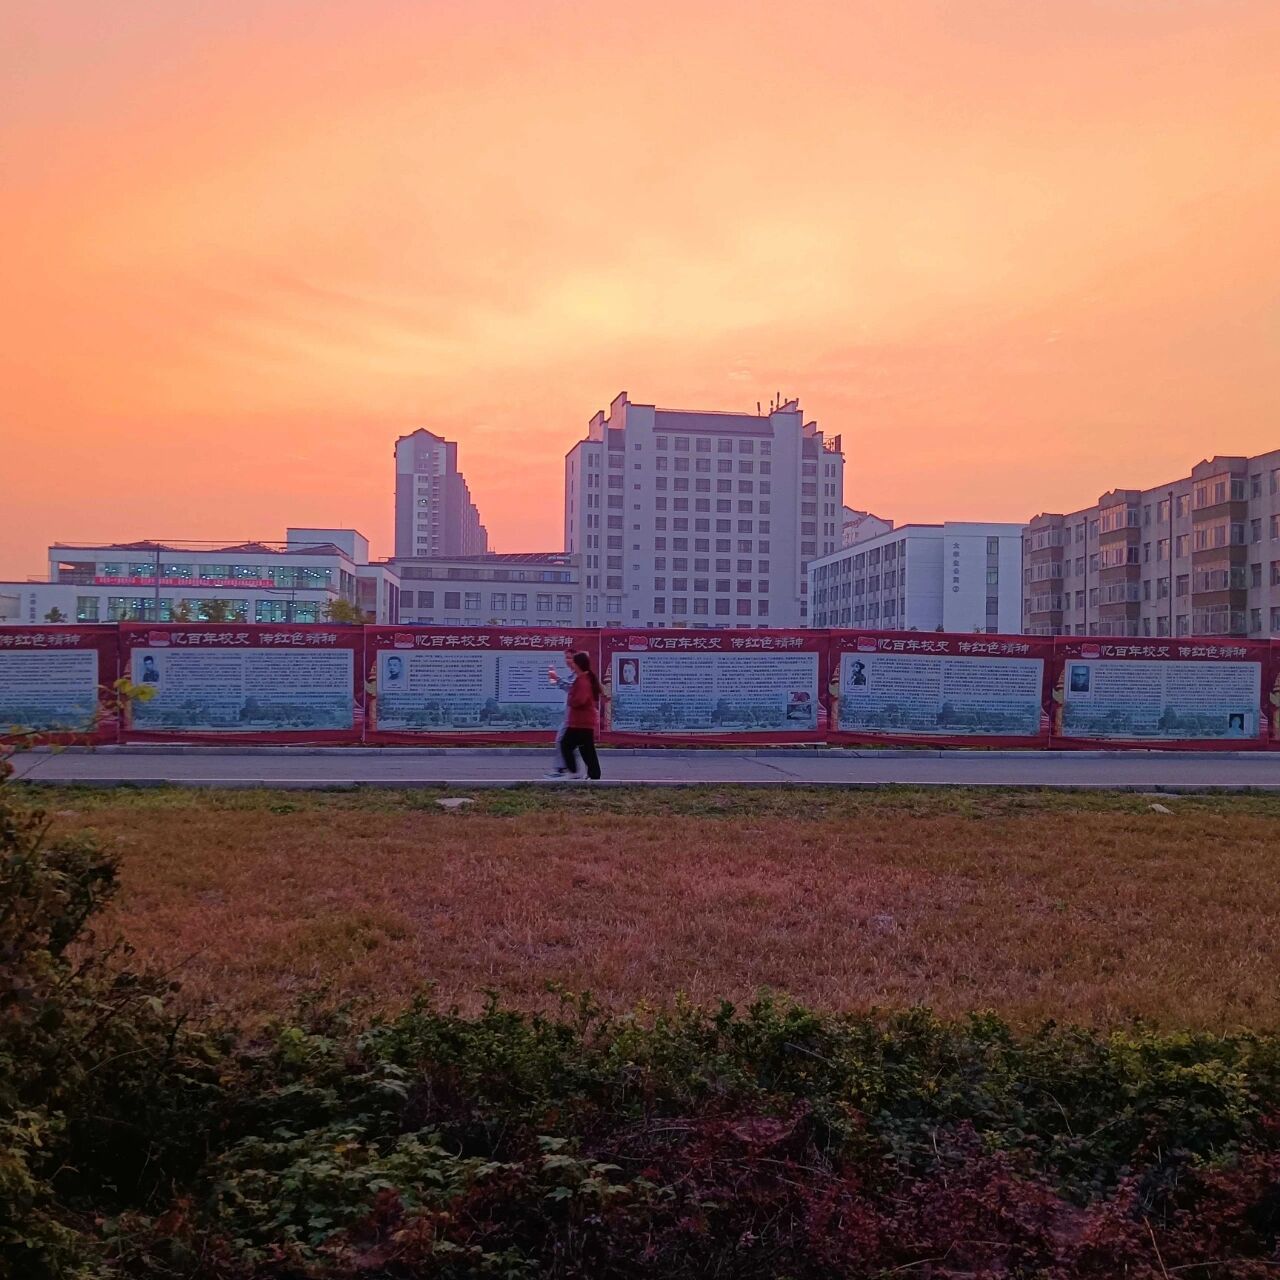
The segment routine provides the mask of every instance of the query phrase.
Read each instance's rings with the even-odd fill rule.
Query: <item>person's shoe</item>
[[[570,774],[565,769],[557,769],[544,775],[544,780],[553,781],[564,781],[577,775]]]

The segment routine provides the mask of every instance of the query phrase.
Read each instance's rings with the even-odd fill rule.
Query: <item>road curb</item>
[[[601,744],[601,756],[667,759],[729,758],[760,759],[962,759],[979,760],[1016,759],[1023,763],[1105,759],[1251,760],[1269,758],[1266,751],[1207,751],[1128,748],[1075,750],[951,748],[869,748],[812,746],[740,747],[617,747]],[[537,758],[553,751],[551,743],[526,746],[481,747],[249,745],[137,743],[58,747],[36,746],[27,754],[125,756],[145,758],[180,757],[382,757],[387,759],[496,757]]]
[[[1091,793],[1104,792],[1147,795],[1267,795],[1280,793],[1280,783],[1105,783],[1030,781],[890,781],[763,779],[748,781],[716,781],[677,779],[606,779],[591,783],[569,783],[532,779],[438,779],[406,780],[384,779],[280,780],[226,779],[102,778],[79,780],[60,780],[33,776],[14,779],[19,783],[33,787],[106,789],[125,788],[346,792],[364,790],[436,790],[449,791],[506,790],[528,788],[574,792],[607,789],[794,789],[798,788],[858,790],[986,790],[1032,792]]]

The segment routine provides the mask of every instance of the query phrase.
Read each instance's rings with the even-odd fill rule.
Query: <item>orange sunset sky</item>
[[[0,369],[0,577],[39,574],[52,539],[280,537],[286,524],[355,525],[390,553],[393,437],[421,425],[459,440],[463,467],[498,550],[560,548],[564,452],[617,391],[664,406],[748,410],[780,390],[846,443],[848,502],[899,519],[1012,519],[1084,505],[1113,484],[1159,484],[1206,455],[1280,448],[1280,4],[1275,0],[776,0],[598,0],[345,0],[6,0],[0,55],[3,256]]]

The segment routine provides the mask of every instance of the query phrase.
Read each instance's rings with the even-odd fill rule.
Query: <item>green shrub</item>
[[[168,983],[129,971],[127,949],[103,945],[90,933],[90,922],[116,889],[116,864],[87,840],[51,840],[45,815],[14,806],[0,787],[0,1257],[15,1277],[71,1274],[87,1263],[80,1213],[151,1202],[175,1171],[198,1167],[212,1077],[196,1079],[205,1068],[201,1044],[165,1007]]]
[[[1280,1259],[1280,1040],[1271,1035],[1100,1034],[1052,1026],[1025,1037],[985,1013],[949,1024],[920,1009],[854,1016],[821,1015],[778,998],[705,1010],[682,1004],[618,1017],[573,998],[554,1016],[525,1016],[491,1003],[475,1018],[421,1000],[398,1016],[357,1025],[346,1013],[309,1010],[253,1041],[221,1027],[190,1027],[172,1012],[168,981],[133,971],[128,950],[93,936],[94,917],[116,888],[115,864],[89,841],[52,840],[45,817],[11,804],[0,788],[0,1274],[33,1280],[83,1276],[180,1280],[327,1280],[491,1277],[578,1280],[640,1276],[815,1280],[928,1273],[1046,1280],[1274,1275]]]

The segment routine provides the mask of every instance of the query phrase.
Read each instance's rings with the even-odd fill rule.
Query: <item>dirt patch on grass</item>
[[[1107,1025],[1141,1017],[1162,1025],[1264,1028],[1280,1025],[1280,876],[1280,803],[1266,798],[1169,800],[1173,814],[1156,813],[1142,796],[739,790],[480,793],[462,812],[440,810],[435,792],[325,794],[91,791],[35,792],[60,831],[91,829],[121,852],[123,891],[109,919],[147,961],[176,971],[192,1004],[225,1006],[246,1017],[281,1011],[315,987],[377,1005],[397,1004],[430,981],[445,999],[472,1009],[490,988],[518,1006],[545,1005],[548,983],[591,992],[609,1004],[746,998],[767,987],[829,1009],[924,1003],[947,1015],[988,1006],[1023,1024],[1051,1018]]]

